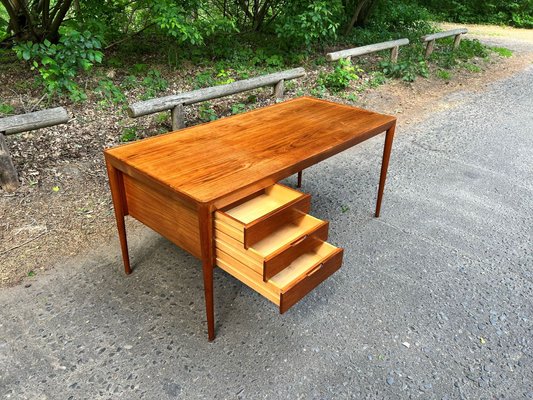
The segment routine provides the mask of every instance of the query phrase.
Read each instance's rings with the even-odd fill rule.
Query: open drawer
[[[261,275],[220,249],[217,249],[216,254],[217,265],[221,268],[277,305],[282,314],[332,274],[339,269],[342,263],[343,250],[323,241],[316,241],[315,245],[295,259],[284,269],[264,283]]]
[[[224,252],[261,275],[265,282],[280,272],[301,255],[313,248],[321,241],[327,240],[329,223],[298,211],[294,211],[298,213],[298,217],[290,220],[278,227],[263,238],[246,249],[240,240],[242,232],[222,221],[215,221],[215,236],[216,248]]]
[[[276,184],[259,192],[247,197],[236,203],[215,212],[215,225],[220,222],[230,227],[234,233],[233,237],[241,243],[246,249],[264,238],[281,226],[301,216],[301,212],[305,213],[309,212],[310,206],[310,196],[302,193],[280,184]]]

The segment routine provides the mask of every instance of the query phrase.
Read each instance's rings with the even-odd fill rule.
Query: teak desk
[[[282,313],[341,266],[342,250],[323,242],[327,237],[327,223],[305,214],[309,209],[309,196],[275,183],[386,130],[386,134],[375,216],[379,214],[397,118],[345,105],[308,97],[302,97],[256,110],[106,150],[105,155],[126,275],[131,273],[124,220],[125,215],[131,215],[202,261],[209,341],[215,338],[213,291],[213,268],[218,265],[278,305]],[[264,250],[273,241],[265,237],[283,224],[285,219],[302,232],[283,245],[283,250]],[[303,266],[286,267],[298,263],[300,254],[308,251],[312,266],[304,272],[290,290],[285,290],[287,275],[282,269],[295,270]],[[258,213],[251,218],[246,212]]]

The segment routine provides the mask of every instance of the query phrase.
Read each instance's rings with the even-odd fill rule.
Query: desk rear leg
[[[107,162],[106,164],[108,173],[109,181],[114,207],[117,226],[121,247],[123,261],[126,274],[131,274],[132,270],[130,266],[124,217],[127,215],[127,206],[125,198],[123,177],[122,176],[122,172],[115,168]]]
[[[396,123],[392,127],[387,130],[386,135],[382,162],[380,179],[379,184],[375,215],[375,217],[379,217],[385,184],[391,151],[395,132]]]

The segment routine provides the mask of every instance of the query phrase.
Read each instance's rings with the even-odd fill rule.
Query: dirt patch
[[[102,154],[104,148],[118,144],[125,129],[133,128],[139,137],[150,136],[169,129],[169,118],[162,120],[159,116],[146,117],[136,120],[129,119],[119,107],[103,107],[96,97],[91,96],[87,102],[77,105],[67,104],[72,117],[69,124],[8,137],[8,143],[22,182],[21,188],[12,194],[0,193],[0,286],[12,285],[52,267],[62,260],[81,254],[116,239],[115,223]],[[432,112],[459,106],[465,97],[450,94],[483,90],[488,84],[511,75],[531,64],[533,58],[530,52],[507,58],[494,57],[490,62],[479,63],[483,71],[478,73],[456,70],[450,80],[435,78],[418,80],[411,84],[398,81],[390,81],[381,87],[364,92],[356,104],[340,97],[326,96],[332,100],[365,107],[398,116],[400,126],[413,124],[425,118]],[[23,69],[7,71],[0,69],[1,81],[11,85],[0,85],[0,97],[16,107],[18,112],[31,111],[31,105],[38,105],[41,100],[38,88],[30,86],[34,76]],[[315,69],[288,90],[287,98],[309,93],[320,71]],[[247,103],[249,94],[213,101],[213,106],[219,115],[230,113],[231,105],[237,102]],[[166,93],[176,93],[187,89],[187,70],[176,75]],[[255,91],[254,107],[260,107],[273,102],[270,89]],[[187,118],[189,126],[199,121],[198,108],[187,107]],[[134,234],[139,225],[133,221],[128,221],[129,234]],[[133,88],[127,95],[130,102],[139,97]],[[24,282],[30,285],[32,277]]]

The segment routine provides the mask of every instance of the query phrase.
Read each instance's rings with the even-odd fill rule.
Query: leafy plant
[[[197,89],[205,87],[214,86],[216,82],[214,78],[213,79],[213,75],[212,71],[207,70],[201,72],[195,76],[194,81],[194,87]]]
[[[218,117],[216,113],[211,106],[212,105],[208,102],[204,103],[199,106],[199,116],[201,121],[206,122],[213,121],[217,119],[218,119]]]
[[[73,101],[86,100],[86,95],[79,87],[75,80],[80,71],[89,71],[95,63],[101,63],[104,54],[100,51],[101,45],[100,40],[87,31],[81,32],[71,29],[63,32],[58,43],[54,44],[47,40],[42,43],[25,42],[17,44],[14,49],[19,59],[32,62],[32,68],[38,71],[43,84],[50,95],[68,93]]]
[[[231,76],[229,71],[225,70],[226,69],[221,69],[216,76],[217,79],[216,84],[218,85],[222,85],[231,83],[235,81]]]
[[[95,90],[103,98],[99,103],[100,105],[105,106],[115,105],[124,103],[126,101],[126,97],[119,87],[118,87],[109,79],[103,79],[99,81],[98,85]]]
[[[138,132],[138,128],[136,127],[127,127],[129,128],[125,128],[120,138],[121,143],[122,142],[129,142],[135,140],[137,137]]]
[[[358,73],[363,72],[360,68],[353,66],[349,60],[345,59],[340,59],[335,67],[333,72],[321,75],[319,79],[323,85],[325,87],[332,91],[337,92],[345,89],[350,85],[351,81],[359,79]]]
[[[231,110],[232,114],[238,114],[243,112],[246,111],[246,105],[242,103],[237,103],[232,105]]]
[[[14,107],[11,106],[11,105],[4,103],[0,103],[0,114],[7,115],[12,114],[14,111]]]
[[[276,27],[276,32],[279,37],[285,40],[285,43],[290,46],[299,45],[304,45],[309,48],[312,44],[328,38],[332,38],[336,37],[340,22],[338,17],[340,13],[339,2],[334,1],[314,0],[309,2],[299,1],[289,2],[285,12]]]
[[[162,77],[160,71],[152,69],[148,72],[147,76],[143,79],[142,84],[146,90],[142,97],[143,99],[147,99],[155,97],[158,93],[163,91],[168,88],[168,81]]]
[[[132,89],[136,87],[137,87],[138,83],[137,77],[136,77],[132,75],[129,75],[125,77],[121,83],[121,87],[124,89]]]
[[[470,63],[465,63],[462,67],[471,72],[477,72],[475,73],[481,72],[481,68],[478,66],[474,64]]]
[[[438,70],[436,73],[437,77],[444,80],[450,80],[452,76],[451,72],[447,70]]]
[[[392,63],[389,61],[383,61],[379,64],[384,75],[388,77],[400,78],[404,81],[409,82],[415,81],[417,76],[429,77],[429,69],[426,61],[421,55],[418,59],[412,60],[411,59],[399,61],[396,63]]]

